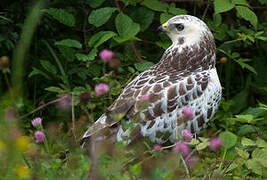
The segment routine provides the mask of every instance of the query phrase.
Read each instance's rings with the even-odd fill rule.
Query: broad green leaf
[[[55,45],[59,46],[72,47],[80,49],[82,48],[82,45],[79,41],[71,39],[66,39],[59,41],[55,42]]]
[[[168,12],[174,15],[183,15],[187,14],[187,11],[184,9],[174,7],[170,7],[168,10]]]
[[[247,7],[241,6],[236,6],[237,14],[241,17],[248,21],[256,28],[257,26],[258,20],[256,14],[251,10]]]
[[[40,60],[40,62],[44,69],[49,72],[55,75],[56,73],[57,75],[57,69],[53,64],[48,61],[44,60]]]
[[[257,160],[260,164],[266,168],[267,168],[267,149],[255,149],[252,153],[252,157]]]
[[[250,139],[243,137],[241,140],[241,144],[244,146],[254,146],[257,144],[255,142]]]
[[[236,147],[235,150],[239,156],[243,158],[244,159],[248,159],[249,155],[249,153],[240,149]]]
[[[215,0],[214,2],[215,14],[216,14],[228,11],[232,9],[232,7],[233,9],[235,5],[229,0]]]
[[[144,0],[141,4],[155,11],[166,12],[168,8],[169,5],[167,3],[161,2],[158,0]]]
[[[35,75],[39,75],[43,76],[47,79],[51,79],[51,77],[44,72],[39,69],[38,69],[34,67],[33,68],[32,72],[28,75],[29,78]]]
[[[93,8],[97,8],[97,7],[101,6],[101,3],[102,5],[105,0],[86,0],[86,3],[90,5],[89,6]]]
[[[227,131],[220,133],[220,135],[219,136],[222,141],[222,146],[226,148],[227,149],[229,149],[235,145],[237,141],[237,136],[234,134],[228,131]]]
[[[255,132],[255,130],[252,125],[246,125],[248,124],[241,126],[238,132],[239,135],[243,136],[250,133]]]
[[[267,142],[262,139],[258,137],[256,141],[257,146],[263,148],[267,148]]]
[[[75,19],[73,15],[69,13],[64,9],[48,8],[50,9],[44,9],[43,11],[47,13],[53,17],[53,18],[57,20],[61,23],[70,27],[74,27],[75,25]]]
[[[253,117],[252,115],[236,115],[236,118],[231,118],[234,120],[242,122],[247,122],[248,123],[252,122],[254,118]]]
[[[239,113],[242,109],[246,107],[248,103],[249,92],[247,88],[244,89],[232,98],[232,101],[233,103],[230,108],[233,113],[235,114]]]
[[[65,92],[64,90],[58,87],[53,86],[45,88],[46,91],[55,92],[61,94]]]
[[[191,142],[187,144],[191,145],[195,145],[199,143],[199,140],[195,138],[194,138],[190,141]]]
[[[138,7],[140,8],[136,8],[130,15],[134,22],[138,23],[140,26],[141,31],[143,31],[147,29],[149,27],[153,20],[154,16],[155,13],[151,10],[145,7]]]
[[[121,13],[119,14],[118,14],[115,20],[115,22],[116,28],[119,34],[120,38],[124,38],[127,39],[133,37],[140,31],[140,27],[139,24],[133,22],[131,18]]]
[[[101,31],[97,33],[92,36],[89,41],[88,44],[89,47],[93,47],[96,48],[111,38],[117,35],[117,34],[111,31]]]
[[[162,24],[169,20],[170,18],[174,17],[174,15],[167,13],[161,13],[160,16],[160,23]]]
[[[262,175],[263,169],[263,168],[259,162],[255,159],[249,159],[246,163],[246,167],[247,165],[248,169],[250,169],[255,173],[259,175]]]
[[[76,58],[80,61],[84,61],[84,62],[92,60],[94,60],[97,55],[98,50],[95,48],[93,48],[89,53],[88,55],[79,53],[75,54]]]
[[[116,8],[108,7],[104,7],[106,8],[101,8],[93,11],[91,12],[88,18],[88,22],[91,24],[92,24],[97,27],[99,27],[106,23],[109,19],[111,16],[113,12],[117,10]]]
[[[154,63],[147,61],[142,62],[144,63],[135,63],[134,65],[137,70],[141,72],[145,71],[146,70],[155,64],[152,64]]]
[[[236,5],[244,5],[249,6],[249,3],[245,0],[232,0],[230,1]]]
[[[76,50],[75,50],[72,48],[71,48],[64,46],[58,46],[58,48],[60,52],[65,59],[70,62],[73,62],[75,60],[75,56]]]

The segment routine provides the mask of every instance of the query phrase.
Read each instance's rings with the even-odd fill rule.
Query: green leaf
[[[60,52],[65,59],[70,62],[73,62],[75,58],[75,56],[76,50],[75,50],[72,48],[71,48],[64,46],[58,46],[58,48]]]
[[[50,15],[55,19],[59,21],[61,23],[70,27],[74,27],[75,25],[75,19],[73,15],[69,13],[64,9],[48,8],[50,9],[44,9],[43,11]]]
[[[240,63],[240,65],[243,69],[247,69],[252,72],[256,75],[257,75],[257,73],[255,69],[253,67],[246,63],[244,62],[247,62],[248,59],[237,59],[239,60],[235,60],[239,65]]]
[[[158,0],[144,0],[141,4],[144,6],[148,7],[148,8],[153,10],[155,11],[166,12],[168,8],[169,5],[167,3],[161,2]]]
[[[194,138],[190,141],[191,142],[187,144],[191,145],[195,145],[199,144],[199,140],[195,138]]]
[[[138,23],[140,26],[141,31],[143,31],[147,29],[149,27],[153,20],[154,16],[155,13],[149,9],[145,7],[138,7],[140,8],[136,8],[130,15],[134,22]]]
[[[174,15],[183,15],[187,14],[187,11],[184,9],[174,7],[170,7],[168,10],[168,12]]]
[[[115,22],[116,28],[118,32],[121,39],[123,39],[127,40],[132,37],[133,37],[140,31],[140,27],[139,24],[133,22],[131,18],[121,13],[119,14],[118,14],[115,20]]]
[[[92,60],[94,60],[97,55],[98,50],[95,48],[93,48],[89,53],[88,55],[79,53],[75,54],[76,58],[80,61],[84,61],[84,62]]]
[[[259,162],[257,160],[253,159],[250,159],[246,162],[246,167],[247,165],[248,169],[250,169],[255,173],[259,175],[262,175],[263,169],[263,168]]]
[[[45,88],[46,91],[55,92],[61,94],[63,94],[65,91],[62,89],[58,87],[52,86],[50,87]]]
[[[248,21],[249,21],[256,29],[258,20],[256,14],[251,10],[247,7],[241,6],[236,6],[237,14],[241,17]]]
[[[232,9],[233,7],[234,9],[234,4],[229,1],[231,0],[215,0],[214,2],[215,14],[216,14],[228,11]]]
[[[53,64],[48,61],[44,60],[40,60],[40,62],[44,69],[49,72],[55,75],[56,73],[57,75],[57,69]]]
[[[249,3],[245,0],[232,0],[230,1],[236,5],[244,5],[249,6]]]
[[[243,136],[250,133],[255,132],[255,130],[252,125],[246,125],[248,124],[241,126],[238,132],[239,135]]]
[[[220,135],[219,136],[222,141],[222,146],[226,148],[227,149],[229,149],[235,145],[237,141],[237,136],[234,134],[228,131],[227,131],[220,133]]]
[[[266,141],[265,141],[262,139],[258,137],[256,142],[257,146],[263,148],[267,148],[267,144]]]
[[[71,39],[66,39],[59,41],[55,42],[55,45],[59,46],[72,47],[80,49],[82,48],[82,45],[79,41]]]
[[[226,173],[227,173],[238,167],[238,165],[234,162],[232,163],[231,164],[226,171]]]
[[[241,140],[241,144],[244,146],[254,146],[257,144],[255,142],[250,139],[243,137]]]
[[[136,176],[140,175],[141,171],[141,163],[137,163],[137,164],[132,165],[131,164],[129,168],[131,173],[135,176]]]
[[[160,16],[160,23],[162,24],[169,20],[170,18],[174,17],[174,15],[167,13],[161,13]]]
[[[47,79],[51,79],[51,77],[44,72],[39,69],[38,69],[34,67],[33,68],[32,72],[28,75],[29,78],[35,75],[39,75],[43,76]]]
[[[88,18],[88,22],[91,24],[92,24],[97,27],[99,27],[106,23],[110,18],[113,12],[116,11],[116,8],[108,7],[104,7],[106,8],[101,8],[93,11],[91,12]]]
[[[252,157],[257,160],[260,164],[266,168],[267,166],[267,149],[255,149],[252,153]]]
[[[245,122],[249,123],[253,121],[253,119],[254,119],[252,115],[236,115],[236,118],[231,118],[233,119],[237,120],[235,121]]]
[[[199,143],[196,147],[197,150],[199,151],[205,149],[209,144],[209,142],[207,141],[205,142]]]
[[[152,66],[154,65],[154,63],[147,61],[142,62],[144,63],[135,63],[134,65],[137,70],[141,72],[145,71],[146,70]]]
[[[96,48],[111,38],[117,35],[117,34],[111,31],[101,31],[97,33],[92,36],[89,41],[88,44],[89,47],[93,47]]]
[[[240,149],[236,147],[235,150],[239,156],[243,158],[244,159],[248,159],[249,157],[249,153]]]
[[[97,7],[101,6],[101,3],[102,5],[105,0],[86,0],[86,3],[90,5],[89,6],[93,8],[97,8]]]
[[[257,0],[262,4],[267,4],[267,0]]]

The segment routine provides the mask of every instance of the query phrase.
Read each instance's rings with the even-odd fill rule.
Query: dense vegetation
[[[171,17],[181,14],[195,15],[205,21],[213,33],[216,41],[217,51],[217,69],[223,89],[223,97],[219,110],[209,125],[198,138],[193,138],[189,144],[191,153],[183,159],[178,152],[172,151],[170,147],[153,146],[147,140],[125,151],[125,147],[118,143],[112,157],[109,152],[101,154],[99,168],[102,175],[109,179],[215,179],[267,179],[267,155],[267,63],[266,59],[267,47],[267,0],[211,0],[190,2],[186,0],[91,0],[15,1],[1,0],[0,5],[0,142],[0,179],[54,179],[59,176],[63,179],[85,179],[90,162],[84,151],[80,149],[79,141],[82,134],[105,110],[114,100],[129,81],[141,72],[158,62],[164,51],[171,43],[167,36],[156,32],[158,26]],[[107,61],[98,55],[106,48],[114,55]],[[223,143],[212,149],[211,141],[218,136]],[[101,83],[100,90],[94,88]]]

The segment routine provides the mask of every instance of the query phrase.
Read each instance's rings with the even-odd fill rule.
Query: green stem
[[[227,151],[226,147],[225,149],[224,147],[224,152],[222,160],[219,166],[219,170],[221,170],[223,162],[223,161],[225,158]]]
[[[70,89],[70,87],[68,79],[63,67],[61,63],[56,55],[54,51],[47,41],[45,40],[43,40],[44,43],[47,47],[49,51],[53,57],[57,64],[61,74],[63,77],[63,81],[65,81],[65,84],[66,82],[68,88]]]

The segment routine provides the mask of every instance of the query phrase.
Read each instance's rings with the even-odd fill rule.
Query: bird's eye
[[[182,31],[184,29],[184,25],[182,24],[176,24],[176,28],[178,31]]]

